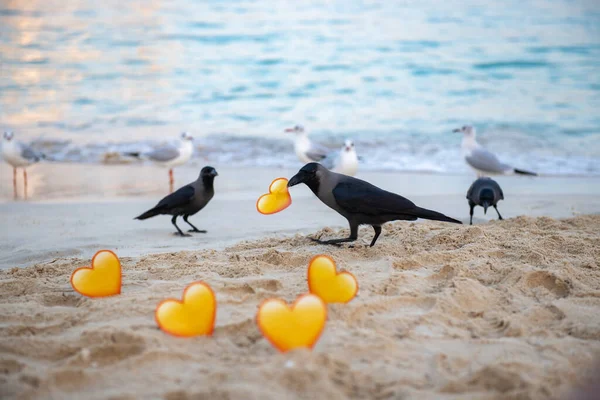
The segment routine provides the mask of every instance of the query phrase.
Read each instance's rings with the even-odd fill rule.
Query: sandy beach
[[[167,216],[140,222],[131,218],[153,205],[165,192],[158,177],[166,171],[154,167],[51,164],[31,169],[31,200],[12,202],[8,168],[0,167],[2,228],[0,244],[0,390],[5,398],[34,399],[274,399],[295,398],[362,399],[568,399],[594,372],[588,369],[600,355],[600,215],[600,197],[598,179],[570,177],[498,178],[508,197],[499,207],[506,220],[497,222],[493,210],[486,216],[477,208],[474,226],[424,222],[399,222],[388,224],[375,248],[367,247],[373,231],[362,227],[355,248],[321,246],[306,237],[336,238],[347,234],[346,221],[319,202],[306,187],[293,188],[293,206],[279,214],[265,217],[254,210],[256,199],[278,175],[289,177],[296,171],[259,169],[237,170],[217,166],[216,197],[207,208],[190,220],[209,234],[185,238],[175,237]],[[279,354],[261,335],[254,322],[257,305],[266,298],[277,297],[290,301],[307,290],[305,278],[308,261],[317,254],[328,254],[359,279],[360,295],[347,305],[330,306],[327,326],[315,349]],[[215,333],[211,338],[179,339],[167,335],[157,328],[152,311],[163,298],[180,297],[184,286],[197,279],[209,283],[217,294],[218,308]],[[473,177],[390,173],[360,173],[360,177],[468,223],[468,208],[464,195]],[[105,299],[87,299],[75,293],[68,282],[72,271],[89,264],[91,256],[100,249],[115,250],[123,265],[123,294]],[[177,170],[178,184],[193,180],[201,164]]]
[[[53,1],[9,0],[0,2],[0,400],[585,400],[600,400],[600,14],[597,0],[481,1],[161,1]],[[399,215],[421,215],[462,224],[421,220],[388,222],[372,248],[373,226],[360,226],[357,241],[331,247],[316,242],[349,237],[348,221],[320,201],[304,183],[291,187],[292,205],[275,215],[260,215],[255,205],[276,178],[292,178],[309,160],[406,197],[419,207],[445,214],[445,218],[364,185],[331,178],[307,180],[326,202],[351,211],[353,238],[357,221],[377,223]],[[325,306],[315,297],[303,297],[326,325],[315,346],[281,353],[260,333],[273,326],[284,327],[275,343],[294,342],[299,331],[314,339],[321,325],[306,328],[307,316],[269,321],[269,298],[291,302],[308,292],[307,278],[314,290],[350,281],[350,303]],[[168,214],[136,221],[168,194],[171,167],[175,190],[195,181],[204,166],[215,167],[214,198],[190,220],[196,233],[178,236]],[[478,175],[493,176],[505,194],[497,210],[477,206],[471,227],[466,193]],[[163,208],[185,213],[200,207],[212,193],[209,177]],[[318,255],[330,256],[346,274],[333,283],[307,266]],[[113,277],[95,290],[120,294],[104,298],[85,297],[80,284],[88,275]],[[123,273],[113,255],[107,272],[83,270],[102,249],[117,254]],[[211,337],[174,337],[200,331],[163,311],[175,310],[195,321]],[[184,309],[168,299],[181,299],[185,288],[198,281],[185,295],[206,301]],[[24,171],[18,170],[18,196],[13,196],[13,167],[28,169],[28,197],[24,196]],[[478,192],[482,204],[500,192],[495,189]],[[177,229],[190,229],[179,215]],[[336,202],[324,191],[337,191]]]

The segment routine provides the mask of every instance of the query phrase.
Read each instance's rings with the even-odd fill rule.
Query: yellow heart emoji
[[[256,203],[256,207],[259,212],[266,215],[276,213],[281,211],[288,207],[292,202],[292,200],[287,187],[288,180],[285,178],[276,178],[271,184],[269,188],[269,193],[260,196]]]
[[[199,281],[191,284],[184,289],[182,300],[170,299],[163,300],[157,307],[155,313],[155,318],[158,325],[163,331],[175,336],[184,337],[189,337],[201,335],[212,335],[214,328],[217,304],[214,293],[208,284]]]
[[[307,277],[309,292],[318,296],[326,303],[346,303],[352,300],[356,295],[358,291],[358,284],[354,275],[346,271],[337,273],[335,261],[331,257],[324,255],[320,255],[313,258],[310,263],[308,269]]]
[[[317,296],[310,294],[304,294],[298,298],[290,308],[285,301],[278,299],[267,299],[260,305],[256,317],[257,324],[264,337],[276,348],[282,352],[302,347],[312,348],[320,336],[324,328],[327,317],[327,311],[325,303]]]
[[[116,254],[108,250],[100,250],[92,257],[91,267],[84,267],[76,269],[71,276],[70,281],[74,290],[83,295],[89,297],[105,297],[120,294],[121,290],[121,267],[120,262]]]

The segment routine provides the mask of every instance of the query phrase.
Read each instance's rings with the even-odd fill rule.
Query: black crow
[[[317,242],[324,244],[335,244],[356,241],[359,225],[366,224],[373,226],[375,233],[370,246],[374,246],[381,232],[381,225],[386,222],[397,220],[415,220],[419,218],[449,222],[461,224],[461,222],[434,211],[418,207],[409,200],[401,196],[381,189],[365,181],[330,171],[318,163],[310,163],[302,167],[298,173],[289,180],[288,187],[302,183],[306,184],[321,201],[347,219],[350,226],[350,237]]]
[[[214,167],[207,166],[202,169],[198,178],[196,181],[184,186],[173,193],[165,197],[153,208],[135,218],[139,220],[144,220],[155,216],[164,214],[173,216],[171,221],[177,230],[176,234],[183,236],[191,236],[182,232],[176,224],[176,220],[178,216],[183,216],[183,220],[193,228],[187,232],[207,233],[205,230],[199,230],[188,221],[188,217],[195,214],[206,206],[214,195],[214,179],[218,174]]]

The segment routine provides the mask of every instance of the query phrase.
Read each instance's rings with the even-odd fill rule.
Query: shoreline
[[[137,255],[175,251],[214,248],[221,249],[242,240],[313,233],[326,227],[347,228],[345,219],[316,199],[310,190],[302,185],[291,190],[293,204],[281,213],[269,216],[260,215],[255,209],[256,198],[265,193],[273,178],[291,176],[297,171],[286,169],[254,168],[242,169],[215,166],[220,173],[215,182],[216,195],[206,208],[190,219],[196,226],[208,228],[208,234],[185,238],[173,237],[173,228],[167,216],[160,216],[144,221],[133,221],[134,217],[152,206],[167,193],[167,170],[152,166],[114,166],[92,165],[76,168],[69,164],[50,164],[30,171],[30,200],[11,201],[12,185],[1,185],[0,190],[0,219],[4,222],[0,234],[0,268],[20,267],[60,257],[73,256],[91,257],[98,249],[112,249]],[[498,204],[504,218],[513,218],[521,215],[560,218],[600,213],[600,178],[527,178],[508,176],[495,179],[502,185],[506,199]],[[464,195],[472,181],[472,176],[453,176],[360,172],[358,177],[390,191],[401,194],[420,206],[436,210],[468,224],[468,205]],[[178,168],[175,172],[176,188],[195,179],[201,165]],[[497,219],[493,210],[484,216],[482,208],[475,208],[474,224]],[[370,229],[360,228],[359,243],[367,242],[371,236]],[[7,168],[1,168],[0,181],[7,182]],[[186,225],[179,219],[180,226]]]

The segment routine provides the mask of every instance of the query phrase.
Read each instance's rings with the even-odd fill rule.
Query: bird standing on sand
[[[288,188],[301,183],[306,184],[321,201],[347,219],[350,226],[350,234],[349,238],[336,239],[324,241],[312,239],[322,244],[338,244],[357,240],[358,230],[359,225],[367,224],[373,227],[375,234],[370,245],[373,246],[381,233],[381,224],[396,220],[415,220],[420,218],[461,224],[461,222],[434,211],[418,207],[409,200],[401,196],[381,189],[363,180],[332,172],[317,163],[310,163],[302,167],[298,173],[289,180]]]
[[[4,132],[3,136],[2,151],[2,156],[5,161],[13,167],[13,186],[14,198],[18,199],[17,186],[17,168],[23,168],[24,190],[24,199],[27,199],[27,189],[28,185],[26,167],[38,162],[44,157],[43,154],[37,152],[27,145],[14,139],[14,132]]]
[[[304,129],[302,125],[297,125],[292,128],[285,129],[285,133],[294,133],[296,136],[294,142],[294,147],[296,154],[302,163],[317,162],[323,160],[331,151],[331,149],[318,144],[311,141]]]
[[[500,220],[503,219],[497,208],[497,204],[499,200],[503,200],[504,196],[501,188],[497,182],[487,177],[477,179],[468,190],[466,197],[468,200],[470,208],[470,225],[472,225],[473,214],[475,205],[478,205],[484,207],[484,214],[486,214],[488,206],[493,206],[497,213]]]
[[[536,173],[515,168],[509,165],[500,162],[496,155],[490,152],[480,145],[476,140],[476,132],[474,127],[467,125],[460,128],[454,129],[453,132],[463,132],[463,137],[461,146],[463,155],[468,165],[473,168],[479,177],[494,175],[510,175],[515,174],[537,176]]]
[[[330,154],[320,162],[324,166],[331,171],[354,177],[358,169],[358,158],[353,141],[348,139],[347,139],[339,152]]]
[[[187,133],[183,132],[177,145],[164,145],[146,153],[133,152],[127,153],[127,155],[147,159],[159,165],[169,168],[169,192],[172,193],[174,185],[173,168],[187,163],[190,159],[193,153],[193,137]]]
[[[199,176],[196,181],[184,186],[173,193],[165,197],[153,208],[134,218],[140,220],[144,220],[159,215],[172,215],[171,223],[177,228],[176,234],[180,236],[191,236],[183,233],[177,225],[176,220],[178,216],[183,216],[183,220],[193,228],[187,232],[206,233],[206,230],[198,230],[193,224],[188,221],[188,217],[194,215],[205,207],[214,195],[214,178],[219,175],[214,168],[206,165],[201,171]]]

